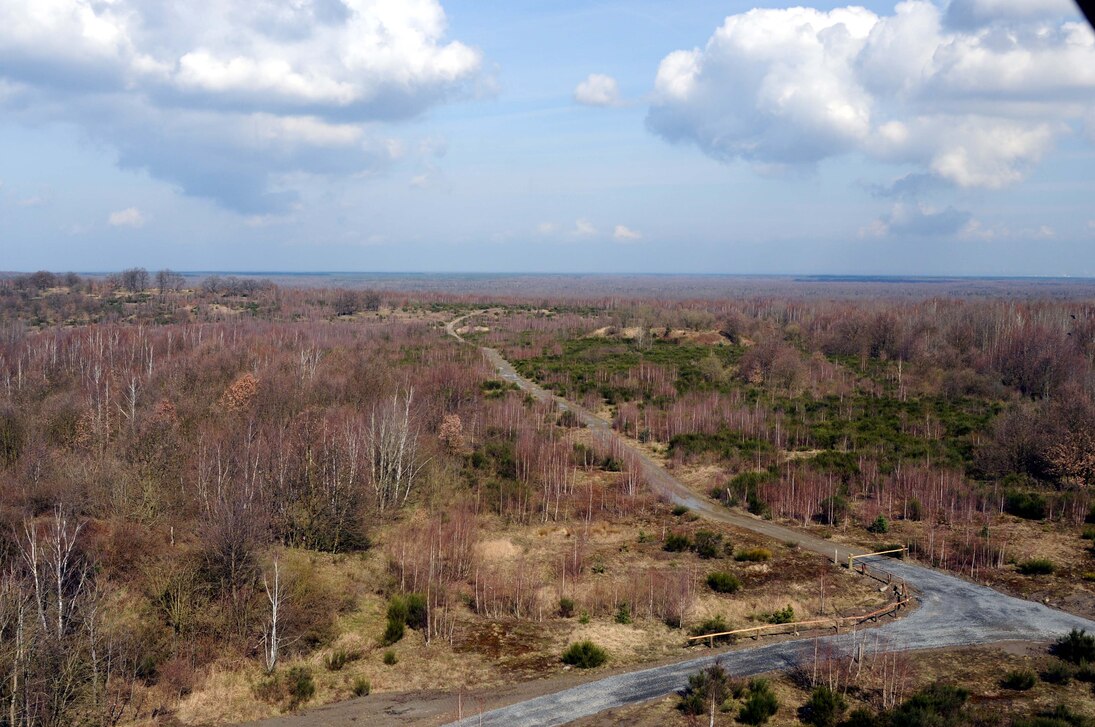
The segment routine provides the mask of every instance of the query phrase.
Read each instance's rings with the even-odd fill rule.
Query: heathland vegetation
[[[826,299],[753,295],[737,299],[507,298],[491,295],[294,287],[232,276],[196,280],[134,269],[99,279],[41,273],[0,279],[0,698],[3,724],[216,723],[260,717],[312,703],[416,688],[473,689],[576,668],[620,667],[683,655],[689,633],[871,611],[885,599],[870,583],[835,577],[824,559],[746,532],[704,522],[648,493],[634,458],[498,378],[476,349],[444,335],[444,322],[487,308],[463,323],[465,337],[499,348],[524,374],[602,414],[707,498],[854,543],[907,545],[916,558],[1090,614],[1095,611],[1092,513],[1095,310],[1086,298],[1026,300],[996,297]],[[740,684],[733,717],[749,723],[780,720],[781,681]],[[915,679],[904,695],[871,684],[850,695],[896,724]],[[1079,684],[1086,661],[1046,665],[1037,684]],[[835,696],[818,693],[809,714],[839,711]]]

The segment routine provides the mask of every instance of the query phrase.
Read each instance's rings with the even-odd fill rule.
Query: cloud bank
[[[0,110],[27,123],[70,122],[116,150],[122,167],[144,169],[192,194],[248,214],[288,210],[297,195],[284,181],[296,174],[351,174],[375,169],[399,155],[399,148],[381,134],[380,123],[411,118],[444,101],[470,92],[481,71],[481,53],[457,41],[445,41],[445,14],[437,0],[202,0],[181,4],[132,0],[0,0]]]
[[[1050,149],[1056,139],[1095,117],[1095,35],[1065,0],[953,0],[945,11],[925,0],[900,2],[891,15],[879,16],[859,6],[825,11],[800,7],[781,10],[757,9],[727,18],[703,48],[674,51],[660,62],[647,127],[670,141],[694,143],[707,154],[721,161],[744,160],[764,168],[809,165],[841,154],[858,153],[879,161],[915,165],[921,173],[960,187],[997,188],[1016,182]],[[913,228],[945,222],[928,218],[908,222]],[[946,227],[957,220],[948,215]]]

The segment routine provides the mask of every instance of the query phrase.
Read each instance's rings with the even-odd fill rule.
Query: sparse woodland
[[[468,338],[497,347],[527,375],[605,415],[710,498],[859,542],[904,542],[923,561],[1025,589],[1021,566],[1040,557],[1051,562],[1047,583],[1085,592],[1095,570],[1080,528],[1092,517],[1095,309],[1087,300],[751,298],[672,302],[572,297],[562,300],[283,287],[267,281],[214,277],[196,285],[169,271],[151,275],[137,268],[103,280],[39,273],[0,281],[0,725],[210,723],[264,716],[305,704],[415,686],[455,689],[560,670],[563,646],[590,638],[604,642],[610,664],[682,654],[687,631],[715,617],[740,625],[773,617],[761,607],[786,603],[793,615],[868,611],[880,598],[870,586],[825,584],[826,564],[789,547],[696,522],[652,497],[628,456],[496,378],[477,350],[443,334],[444,321],[484,307],[492,311],[469,320]],[[1026,528],[1049,531],[1066,552],[1034,552]]]

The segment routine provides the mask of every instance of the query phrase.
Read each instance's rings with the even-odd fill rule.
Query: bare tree
[[[149,287],[149,275],[146,269],[137,267],[124,270],[121,274],[120,280],[122,287],[133,292],[139,292],[143,291]]]
[[[389,405],[373,409],[366,432],[366,447],[375,495],[377,508],[382,511],[390,507],[399,507],[405,503],[417,476],[427,461],[420,460],[418,452],[418,433],[411,422],[411,408],[414,392],[412,387],[404,395],[394,394]]]
[[[270,605],[270,616],[263,637],[264,656],[265,666],[268,673],[273,672],[277,664],[280,644],[280,638],[278,630],[279,624],[280,610],[285,598],[280,578],[279,562],[276,555],[273,562],[273,583],[272,587],[265,574],[263,576],[263,583],[266,595]]]
[[[170,291],[177,291],[181,289],[185,280],[182,275],[169,269],[164,269],[156,272],[156,282],[160,295]]]

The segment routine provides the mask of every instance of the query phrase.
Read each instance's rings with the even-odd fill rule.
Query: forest
[[[500,350],[519,372],[608,420],[697,493],[720,506],[807,529],[839,543],[903,547],[917,560],[1090,618],[1095,616],[1095,295],[1081,286],[1024,295],[1010,288],[871,285],[863,294],[827,296],[815,280],[807,292],[747,285],[737,295],[689,297],[680,280],[664,282],[672,291],[599,294],[594,283],[552,296],[549,284],[494,293],[481,280],[465,290],[298,286],[253,277],[204,277],[131,269],[107,277],[44,272],[0,277],[0,725],[236,724],[334,701],[424,689],[468,693],[582,668],[622,668],[686,657],[688,636],[763,623],[855,614],[881,607],[885,597],[870,582],[836,578],[826,560],[747,531],[703,521],[648,489],[635,458],[502,379],[475,347],[446,334],[445,323],[466,317],[459,332],[468,341]],[[775,683],[775,692],[789,700],[825,702],[838,712],[828,723],[808,722],[811,712],[785,707],[754,723],[741,716],[771,685],[735,684],[712,672],[693,686],[702,696],[634,720],[696,720],[701,706],[740,700],[725,719],[754,724],[992,724],[980,708],[974,671],[903,667],[896,680],[854,684],[849,676]],[[1038,687],[1004,690],[995,724],[1083,725],[1083,710],[1095,710],[1088,660],[1016,656],[1015,670],[1036,672]],[[908,721],[904,700],[941,701],[936,721]],[[934,677],[964,682],[947,692]]]

